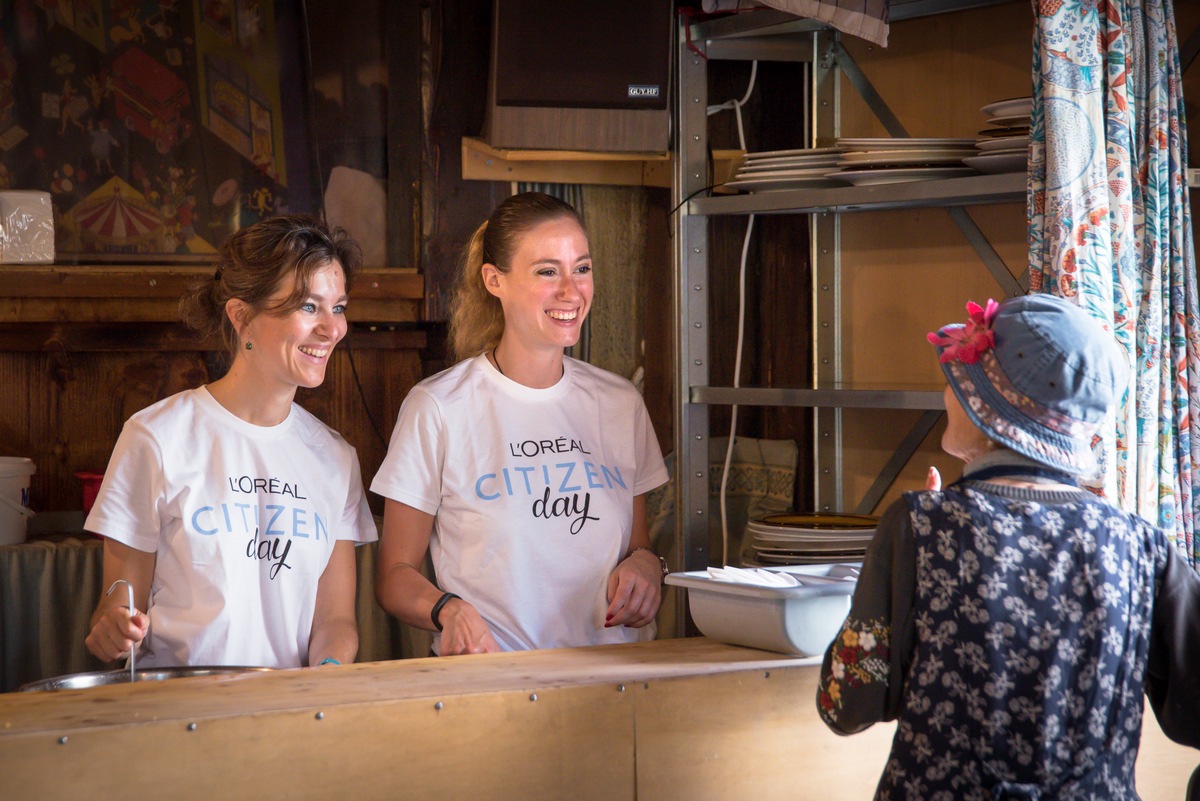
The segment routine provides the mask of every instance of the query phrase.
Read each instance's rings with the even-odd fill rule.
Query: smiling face
[[[589,313],[594,291],[591,259],[587,237],[578,223],[569,217],[559,217],[536,225],[525,233],[515,251],[508,272],[502,272],[490,263],[483,266],[484,283],[490,292],[501,300],[505,322],[504,339],[532,352],[570,347],[578,341],[583,323]]]
[[[260,381],[292,389],[298,387],[315,388],[323,382],[328,362],[334,347],[347,333],[345,311],[347,300],[343,270],[337,262],[332,261],[313,272],[309,282],[309,291],[298,309],[280,314],[267,311],[256,315],[239,329],[241,343],[251,343],[253,349],[239,351],[239,357]],[[294,271],[285,276],[266,304],[269,310],[287,301],[295,290],[296,277]]]

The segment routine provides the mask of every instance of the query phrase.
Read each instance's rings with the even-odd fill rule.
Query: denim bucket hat
[[[937,349],[942,369],[969,419],[993,440],[1040,463],[1076,475],[1091,476],[1098,466],[1091,448],[1098,431],[1125,392],[1129,381],[1128,355],[1097,319],[1070,302],[1049,294],[1031,294],[996,303],[989,300],[986,309],[969,302],[967,324],[950,324],[927,336]]]

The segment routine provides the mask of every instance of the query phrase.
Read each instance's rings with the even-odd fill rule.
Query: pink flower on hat
[[[942,348],[939,358],[940,362],[945,363],[955,360],[968,364],[974,364],[978,362],[982,354],[995,346],[995,337],[992,325],[999,307],[996,301],[989,299],[985,308],[973,302],[968,302],[966,306],[969,316],[965,325],[945,329],[941,332],[929,332],[926,339],[932,344]]]

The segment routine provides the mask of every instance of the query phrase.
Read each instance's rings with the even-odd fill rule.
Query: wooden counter
[[[817,670],[809,661],[692,638],[632,645],[373,663],[322,669],[186,679],[76,691],[0,695],[0,765],[5,797],[20,799],[94,798],[245,799],[639,799],[870,799],[895,728],[885,724],[850,738],[837,737],[820,724],[813,705]],[[1169,795],[1142,788],[1145,801],[1180,801],[1196,752],[1154,745],[1156,786],[1171,787]]]

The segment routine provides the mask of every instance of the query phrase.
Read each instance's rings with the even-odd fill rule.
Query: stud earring
[[[245,345],[245,349],[248,350],[252,350],[253,346],[251,342],[246,342]]]

